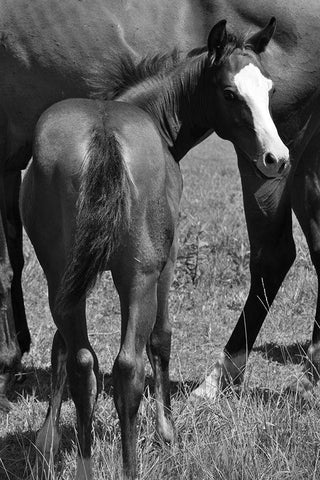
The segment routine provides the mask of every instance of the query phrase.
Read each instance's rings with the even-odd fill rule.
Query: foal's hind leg
[[[58,330],[54,337],[52,353],[52,375],[53,379],[52,396],[45,422],[37,436],[36,445],[39,451],[35,471],[39,480],[48,480],[52,478],[53,466],[53,459],[58,449],[60,437],[58,426],[63,390],[66,378],[68,376],[71,394],[76,407],[78,431],[78,452],[76,480],[92,480],[91,453],[91,436],[93,412],[97,397],[98,367],[97,359],[88,339],[85,314],[85,303],[83,299],[69,314],[62,317],[56,312],[55,301],[60,275],[49,275],[48,269],[44,266],[48,281],[50,308]]]
[[[98,393],[98,360],[91,346],[88,338],[85,313],[85,301],[83,298],[75,308],[68,314],[58,320],[57,325],[65,340],[68,352],[67,361],[67,372],[71,395],[76,407],[77,416],[78,452],[76,476],[76,480],[92,480],[92,474],[91,455],[92,425],[93,415]]]
[[[144,388],[145,373],[144,371],[143,352],[155,322],[157,309],[157,297],[156,286],[158,278],[158,273],[141,274],[135,274],[119,268],[113,275],[114,281],[120,297],[122,321],[121,332],[121,347],[113,368],[114,400],[120,421],[121,429],[123,462],[125,478],[132,479],[136,478],[136,451],[137,433],[136,429],[137,415]]]
[[[320,159],[319,144],[320,138],[318,137],[307,149],[303,155],[299,163],[294,180],[292,188],[292,205],[307,240],[312,261],[316,271],[318,279],[318,292],[316,312],[311,344],[308,350],[305,365],[305,375],[298,385],[298,388],[304,392],[310,390],[319,379],[320,375]]]
[[[172,442],[174,437],[173,427],[171,413],[170,393],[169,364],[171,348],[171,342],[172,328],[169,319],[168,302],[169,292],[173,277],[177,248],[177,243],[175,239],[172,247],[169,259],[159,279],[157,293],[158,303],[156,323],[153,330],[147,345],[147,351],[149,359],[153,369],[155,382],[156,418],[156,428],[158,433],[163,440],[167,442]]]
[[[38,432],[36,442],[37,454],[35,467],[33,471],[34,477],[38,480],[48,480],[53,476],[54,458],[58,450],[60,440],[59,425],[59,419],[63,392],[67,374],[66,369],[66,365],[67,353],[65,343],[59,331],[57,331],[54,337],[51,356],[52,372],[52,390],[51,397],[45,421],[42,427]]]

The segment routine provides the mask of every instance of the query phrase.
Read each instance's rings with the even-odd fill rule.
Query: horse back
[[[182,188],[180,169],[169,152],[150,116],[135,106],[118,102],[99,102],[91,100],[74,99],[61,102],[48,109],[41,117],[36,127],[33,160],[26,174],[22,189],[21,208],[25,226],[29,236],[36,249],[39,260],[48,275],[61,276],[69,252],[73,245],[76,232],[96,232],[98,221],[101,225],[99,245],[108,245],[110,234],[119,218],[124,219],[124,209],[126,220],[119,231],[117,246],[111,249],[107,261],[101,260],[102,269],[119,270],[119,265],[134,265],[135,270],[148,271],[156,269],[160,271],[168,257],[174,237]],[[120,190],[126,206],[119,215],[115,214],[113,198]],[[126,184],[112,186],[118,171],[125,171]],[[79,229],[79,222],[85,210],[85,228]],[[98,233],[93,233],[92,242],[96,242]],[[85,252],[90,248],[85,247],[80,251]],[[90,277],[96,278],[97,270]],[[85,245],[91,245],[90,237]],[[106,252],[104,247],[98,251]],[[48,249],[48,244],[55,247]]]
[[[47,176],[52,176],[58,169],[64,177],[80,178],[81,171],[85,170],[89,158],[87,154],[92,136],[97,129],[103,128],[108,136],[115,136],[135,190],[141,192],[150,188],[156,193],[156,185],[164,185],[166,176],[166,166],[171,156],[168,149],[151,117],[141,109],[133,105],[121,102],[105,102],[87,99],[69,99],[58,103],[47,109],[40,118],[35,130],[34,143],[34,154],[35,162]]]
[[[95,132],[103,130],[105,139],[115,139],[119,154],[125,166],[130,186],[132,210],[132,222],[135,226],[137,236],[141,233],[147,218],[151,230],[160,231],[164,222],[175,224],[182,190],[181,175],[179,165],[175,162],[151,117],[145,112],[136,106],[120,102],[103,102],[86,99],[73,99],[60,102],[52,106],[41,116],[35,131],[33,169],[38,190],[52,189],[52,195],[65,199],[65,207],[74,209],[78,198],[82,177],[86,175],[86,171],[94,165],[95,160],[89,152]],[[106,147],[105,156],[110,154]]]

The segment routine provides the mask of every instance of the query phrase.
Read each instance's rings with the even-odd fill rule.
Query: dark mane
[[[118,97],[130,88],[135,86],[148,79],[161,76],[161,74],[167,74],[176,67],[181,57],[177,50],[175,49],[168,53],[151,56],[149,55],[141,59],[137,59],[128,53],[120,57],[115,55],[102,64],[96,65],[92,68],[90,77],[87,81],[90,87],[92,98],[107,100],[112,100]]]
[[[127,53],[121,56],[115,53],[103,62],[95,65],[91,70],[90,76],[86,79],[91,91],[91,98],[103,100],[112,100],[117,98],[122,95],[131,88],[136,86],[148,80],[155,80],[169,75],[177,66],[182,61],[188,59],[198,57],[207,51],[207,46],[192,49],[188,54],[182,54],[175,49],[168,53],[153,55],[155,56],[148,55],[143,58],[134,57],[132,54]],[[235,49],[245,50],[249,48],[246,42],[248,34],[236,35],[228,32],[228,42],[219,61],[219,66],[225,62]]]

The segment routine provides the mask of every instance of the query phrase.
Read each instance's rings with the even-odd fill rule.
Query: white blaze
[[[269,92],[273,85],[272,80],[267,78],[263,75],[258,67],[250,63],[240,70],[233,78],[239,94],[245,101],[251,112],[253,120],[254,128],[256,133],[260,148],[259,154],[263,154],[271,153],[275,156],[277,160],[284,159],[288,159],[289,155],[289,151],[280,138],[275,125],[271,117],[269,110]]]

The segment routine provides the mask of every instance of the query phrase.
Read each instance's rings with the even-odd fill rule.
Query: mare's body
[[[23,263],[20,219],[17,206],[20,183],[20,169],[25,167],[30,157],[32,136],[36,122],[46,107],[63,98],[90,95],[91,87],[87,80],[91,76],[92,65],[107,62],[111,70],[114,62],[112,54],[133,53],[137,55],[175,45],[179,49],[188,50],[204,43],[208,32],[214,22],[226,17],[233,26],[240,29],[262,26],[272,14],[276,16],[279,25],[269,48],[262,58],[263,64],[274,80],[277,90],[273,102],[274,117],[280,133],[288,145],[294,148],[293,162],[300,165],[290,189],[287,181],[277,183],[257,175],[249,166],[242,152],[237,150],[243,187],[245,209],[251,248],[251,289],[234,334],[225,348],[227,356],[241,358],[239,366],[244,367],[244,352],[249,352],[267,313],[257,299],[266,293],[270,306],[295,256],[291,227],[291,204],[305,232],[316,271],[320,275],[319,240],[319,221],[320,195],[317,184],[320,173],[318,168],[320,103],[317,92],[320,80],[319,47],[320,6],[318,0],[274,0],[267,2],[260,0],[176,0],[149,1],[71,0],[61,2],[57,0],[0,0],[0,67],[0,212],[0,407],[7,408],[8,404],[4,396],[8,375],[20,360],[20,353],[29,350],[30,338],[25,317],[20,280]],[[319,327],[320,311],[318,306],[310,356],[315,365],[319,364],[314,355],[320,341]],[[11,285],[12,291],[13,315],[11,307]],[[264,289],[260,279],[264,278]]]
[[[181,59],[175,54],[144,61],[136,67],[128,57],[119,63],[129,84],[122,84],[117,76],[112,84],[122,92],[117,101],[73,99],[55,104],[40,117],[35,133],[33,160],[24,179],[21,198],[22,214],[25,226],[47,278],[51,311],[57,328],[52,350],[53,394],[45,423],[37,437],[37,448],[40,453],[35,471],[38,478],[51,479],[52,457],[57,451],[59,439],[58,426],[63,387],[68,375],[71,393],[77,409],[79,452],[76,479],[91,479],[91,432],[93,411],[98,390],[98,361],[88,339],[85,312],[86,294],[102,271],[110,268],[121,302],[121,345],[113,369],[114,397],[120,420],[125,474],[129,478],[136,478],[136,417],[144,385],[143,351],[146,346],[155,377],[155,393],[157,404],[157,431],[167,443],[173,439],[171,420],[168,369],[170,356],[171,330],[168,315],[168,296],[176,254],[176,228],[182,181],[178,162],[188,150],[214,129],[233,141],[252,161],[251,168],[280,182],[285,180],[290,171],[288,150],[281,140],[270,116],[269,103],[273,83],[261,65],[259,55],[266,47],[274,31],[275,23],[273,18],[265,28],[241,41],[226,32],[224,20],[213,27],[208,39],[208,51]]]

